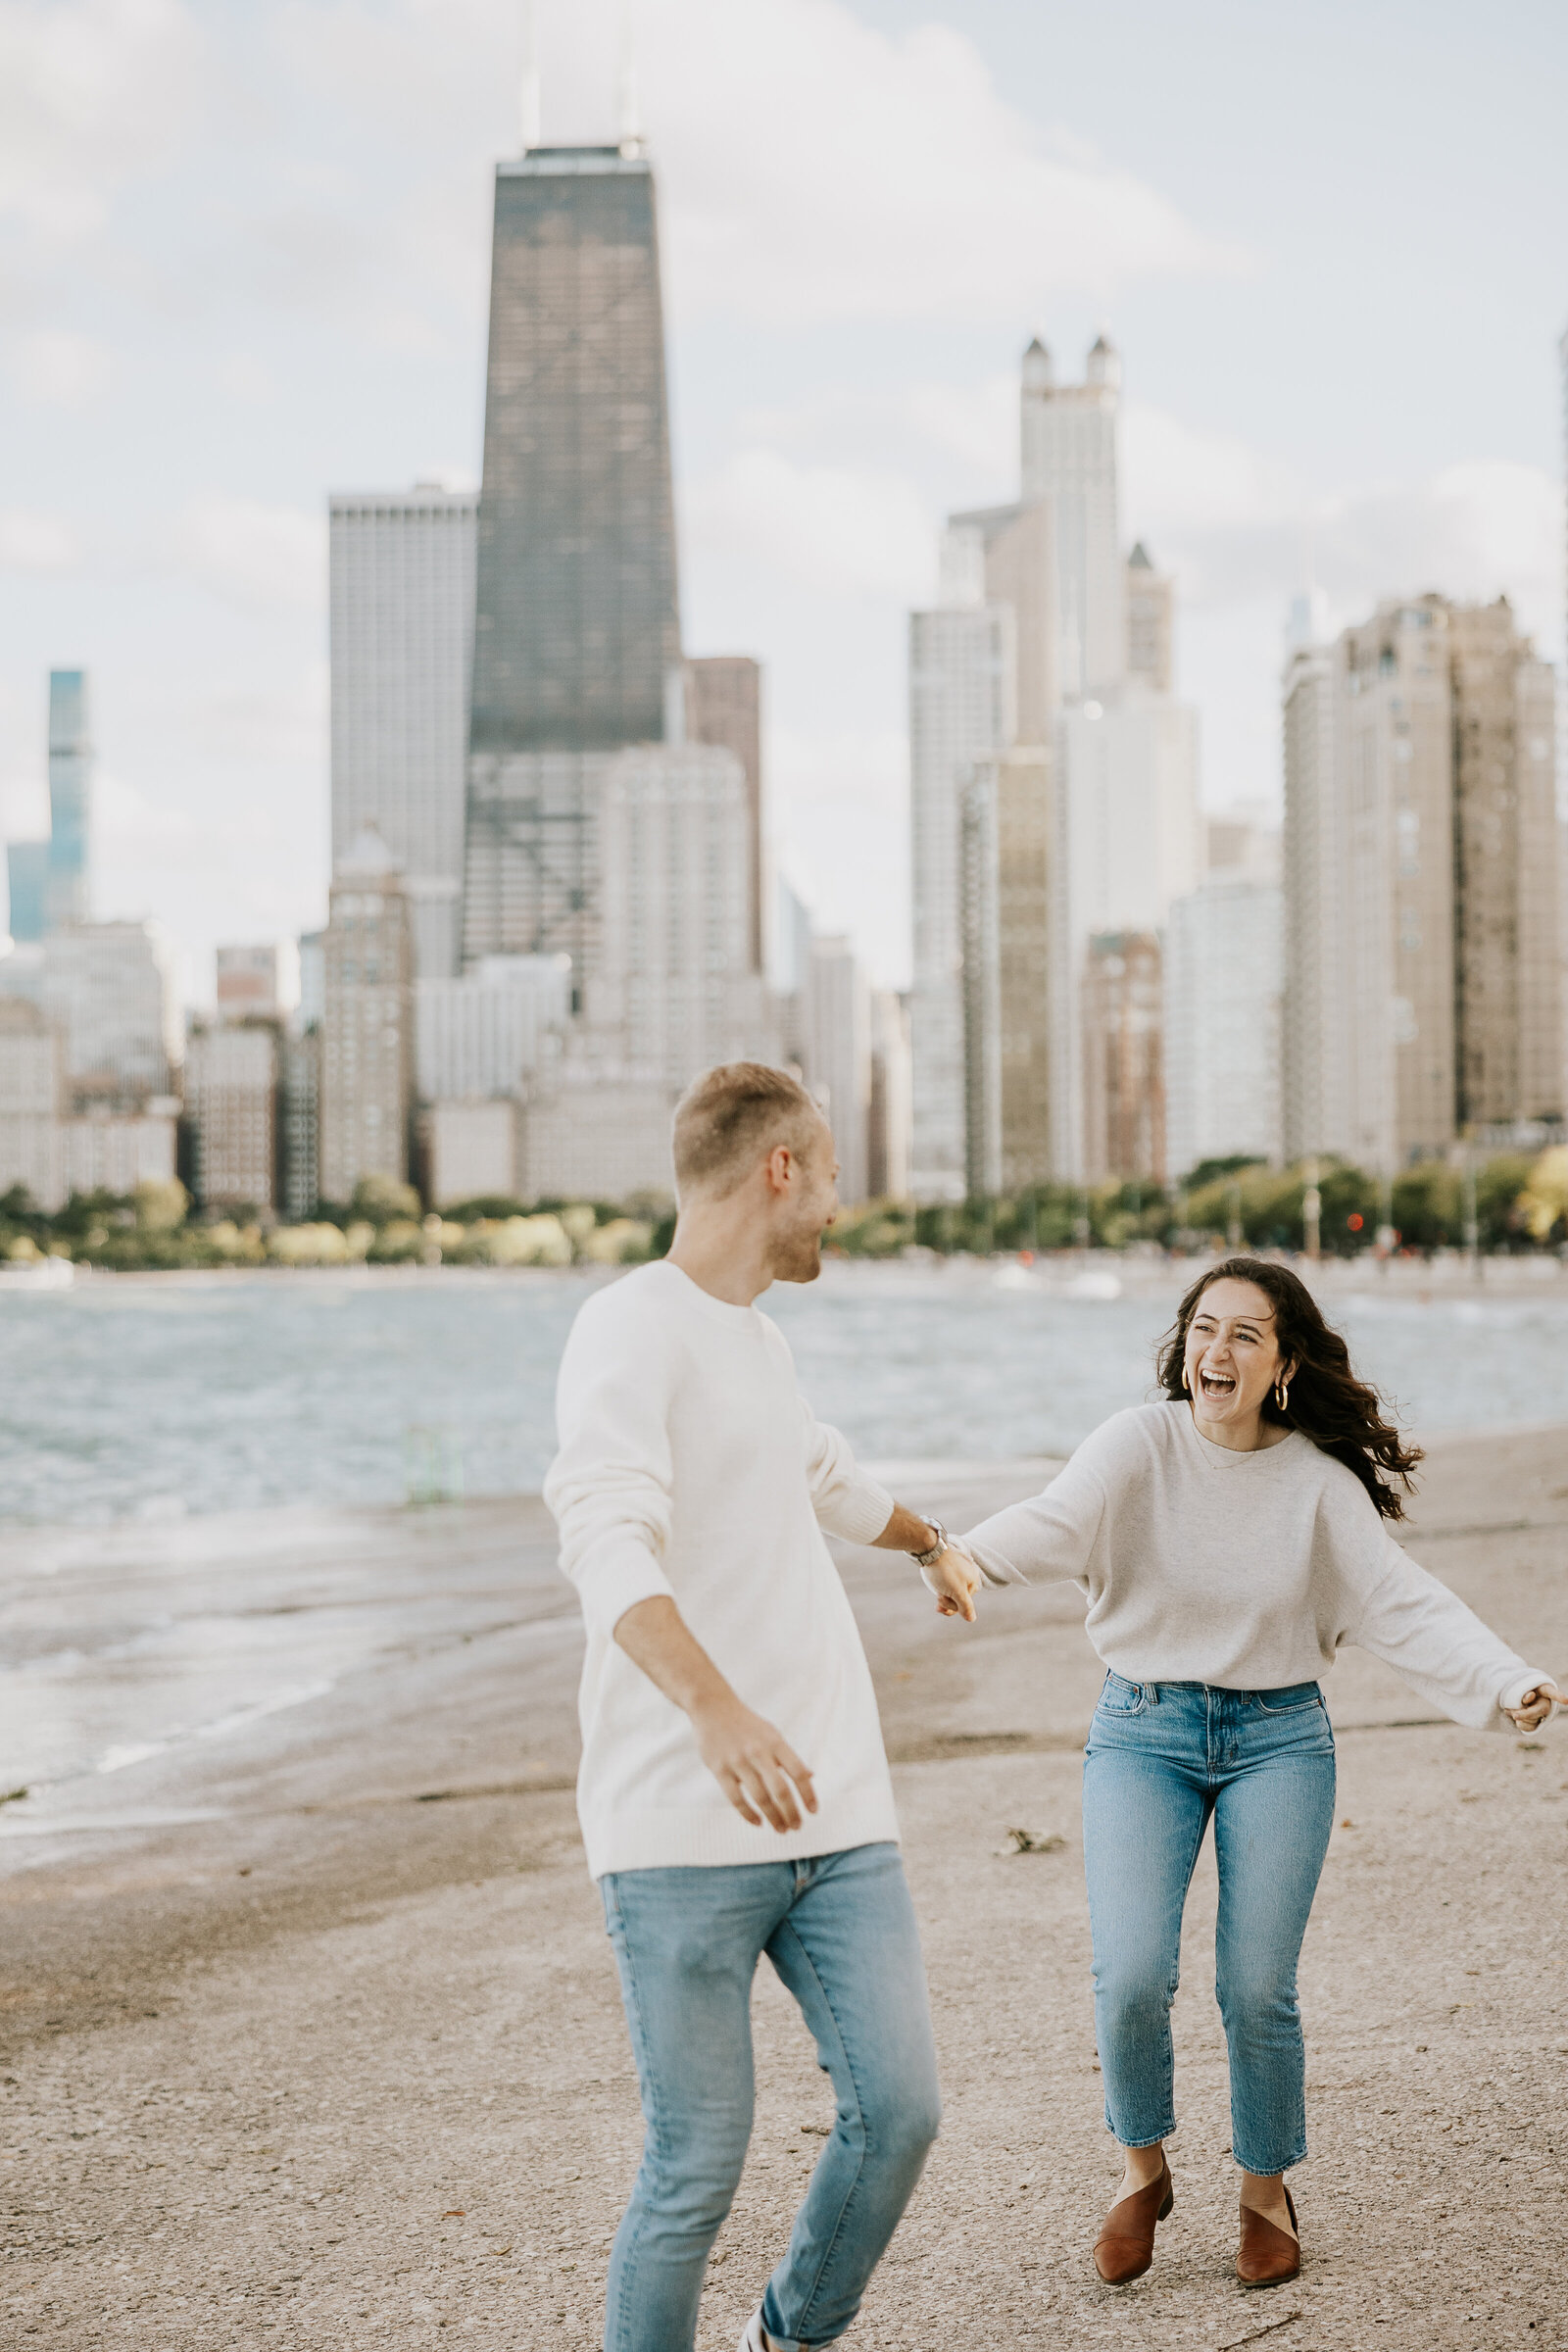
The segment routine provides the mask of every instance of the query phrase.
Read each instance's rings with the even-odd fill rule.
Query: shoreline
[[[46,1282],[29,1280],[30,1267],[12,1274],[0,1266],[0,1312],[10,1298],[70,1298],[74,1293],[128,1288],[218,1289],[343,1286],[404,1289],[601,1283],[635,1269],[582,1261],[569,1266],[370,1263],[358,1259],[327,1265],[245,1264],[204,1267],[113,1269],[66,1260],[43,1260],[72,1267],[69,1279]],[[826,1285],[896,1280],[987,1284],[1004,1271],[1045,1296],[1092,1298],[1185,1287],[1225,1252],[1168,1256],[1137,1249],[938,1253],[921,1248],[891,1257],[825,1254],[820,1279]],[[1547,1291],[1568,1281],[1568,1257],[1552,1251],[1495,1252],[1473,1261],[1461,1250],[1377,1259],[1371,1251],[1307,1259],[1303,1254],[1270,1250],[1258,1254],[1289,1265],[1313,1287],[1335,1293],[1440,1293],[1444,1298]],[[1119,1290],[1074,1290],[1074,1285],[1110,1277]]]

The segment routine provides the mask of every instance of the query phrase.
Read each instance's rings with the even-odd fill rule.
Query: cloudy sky
[[[931,594],[943,512],[1012,493],[1017,353],[1040,330],[1072,375],[1102,324],[1125,355],[1124,523],[1181,582],[1180,687],[1201,710],[1208,801],[1278,797],[1276,687],[1283,608],[1310,575],[1339,623],[1399,590],[1509,595],[1553,658],[1562,640],[1559,333],[1568,318],[1568,13],[1538,0],[631,0],[642,116],[661,176],[688,648],[758,653],[767,665],[771,803],[779,857],[828,927],[853,928],[885,980],[906,972],[904,613]],[[92,671],[101,762],[97,912],[159,915],[180,944],[192,999],[208,996],[215,940],[284,936],[322,917],[326,859],[325,497],[332,489],[476,477],[493,160],[516,147],[522,0],[0,0],[0,830],[15,839],[42,829],[46,669],[80,662]],[[622,0],[539,0],[547,141],[612,136]]]

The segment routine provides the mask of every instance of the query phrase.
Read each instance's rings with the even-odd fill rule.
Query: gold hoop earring
[[[1190,1383],[1186,1366],[1184,1361],[1181,1370],[1181,1384],[1184,1392],[1190,1393]]]
[[[1288,1378],[1283,1377],[1276,1383],[1274,1394],[1276,1403],[1282,1414],[1288,1413],[1290,1386]]]

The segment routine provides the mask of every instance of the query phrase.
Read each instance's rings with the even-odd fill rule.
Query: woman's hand
[[[1568,1699],[1550,1681],[1544,1681],[1525,1692],[1519,1706],[1503,1710],[1519,1731],[1529,1733],[1539,1729],[1550,1716],[1556,1703],[1568,1705]]]
[[[924,1580],[937,1596],[938,1614],[960,1617],[967,1622],[975,1622],[974,1595],[983,1582],[982,1573],[977,1564],[962,1550],[950,1544],[934,1564],[921,1570]]]

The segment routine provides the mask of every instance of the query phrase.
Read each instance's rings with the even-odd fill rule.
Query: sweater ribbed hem
[[[732,1808],[622,1812],[599,1818],[584,1817],[581,1824],[591,1877],[596,1881],[609,1873],[654,1868],[719,1867],[791,1861],[879,1842],[900,1842],[899,1822],[890,1787],[885,1785],[843,1797],[808,1819],[798,1831],[781,1835],[766,1826],[749,1827]]]

